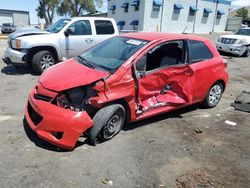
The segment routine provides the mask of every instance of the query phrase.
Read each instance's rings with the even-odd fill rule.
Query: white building
[[[30,21],[29,12],[25,11],[12,10],[0,9],[0,25],[2,25],[2,23],[11,23],[17,26],[26,26],[30,25]]]
[[[225,31],[228,13],[231,2],[230,0],[108,0],[108,17],[111,17],[115,19],[121,31],[122,30],[136,30],[151,31],[172,32],[179,33],[183,32],[188,33],[199,33],[218,32]]]

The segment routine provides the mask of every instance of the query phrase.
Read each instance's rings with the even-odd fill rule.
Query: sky
[[[37,8],[38,4],[38,0],[1,0],[0,5],[0,9],[7,9],[18,10],[29,11],[30,15],[30,20],[32,24],[37,24],[38,22],[38,17],[36,16],[37,14],[35,10]],[[245,6],[250,6],[250,0],[232,0],[232,8],[234,9],[239,8]],[[100,8],[98,8],[96,9],[102,12],[106,12],[107,10],[107,0],[103,0],[103,6]],[[39,21],[41,21],[40,19]],[[56,18],[55,19],[56,21]]]

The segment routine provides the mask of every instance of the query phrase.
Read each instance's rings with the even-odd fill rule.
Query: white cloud
[[[232,0],[232,3],[231,4],[233,8],[238,8],[246,6],[250,6],[250,0]]]

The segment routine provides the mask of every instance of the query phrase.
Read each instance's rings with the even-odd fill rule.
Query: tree
[[[72,17],[73,16],[78,16],[82,15],[86,12],[87,13],[95,13],[96,11],[95,4],[99,7],[101,7],[103,3],[103,0],[62,0],[57,10],[59,14],[63,16],[67,16],[67,15]]]
[[[244,20],[248,18],[248,10],[244,7],[239,9],[236,11],[236,16],[242,17],[243,19]]]
[[[55,12],[56,12],[56,8],[57,8],[60,2],[60,0],[39,0],[39,5],[37,9],[36,8],[37,14],[40,18],[45,19],[47,25],[51,24],[53,20]]]

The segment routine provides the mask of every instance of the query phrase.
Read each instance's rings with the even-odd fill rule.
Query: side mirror
[[[64,34],[67,38],[68,36],[73,34],[72,30],[68,28],[68,29],[64,31]]]

